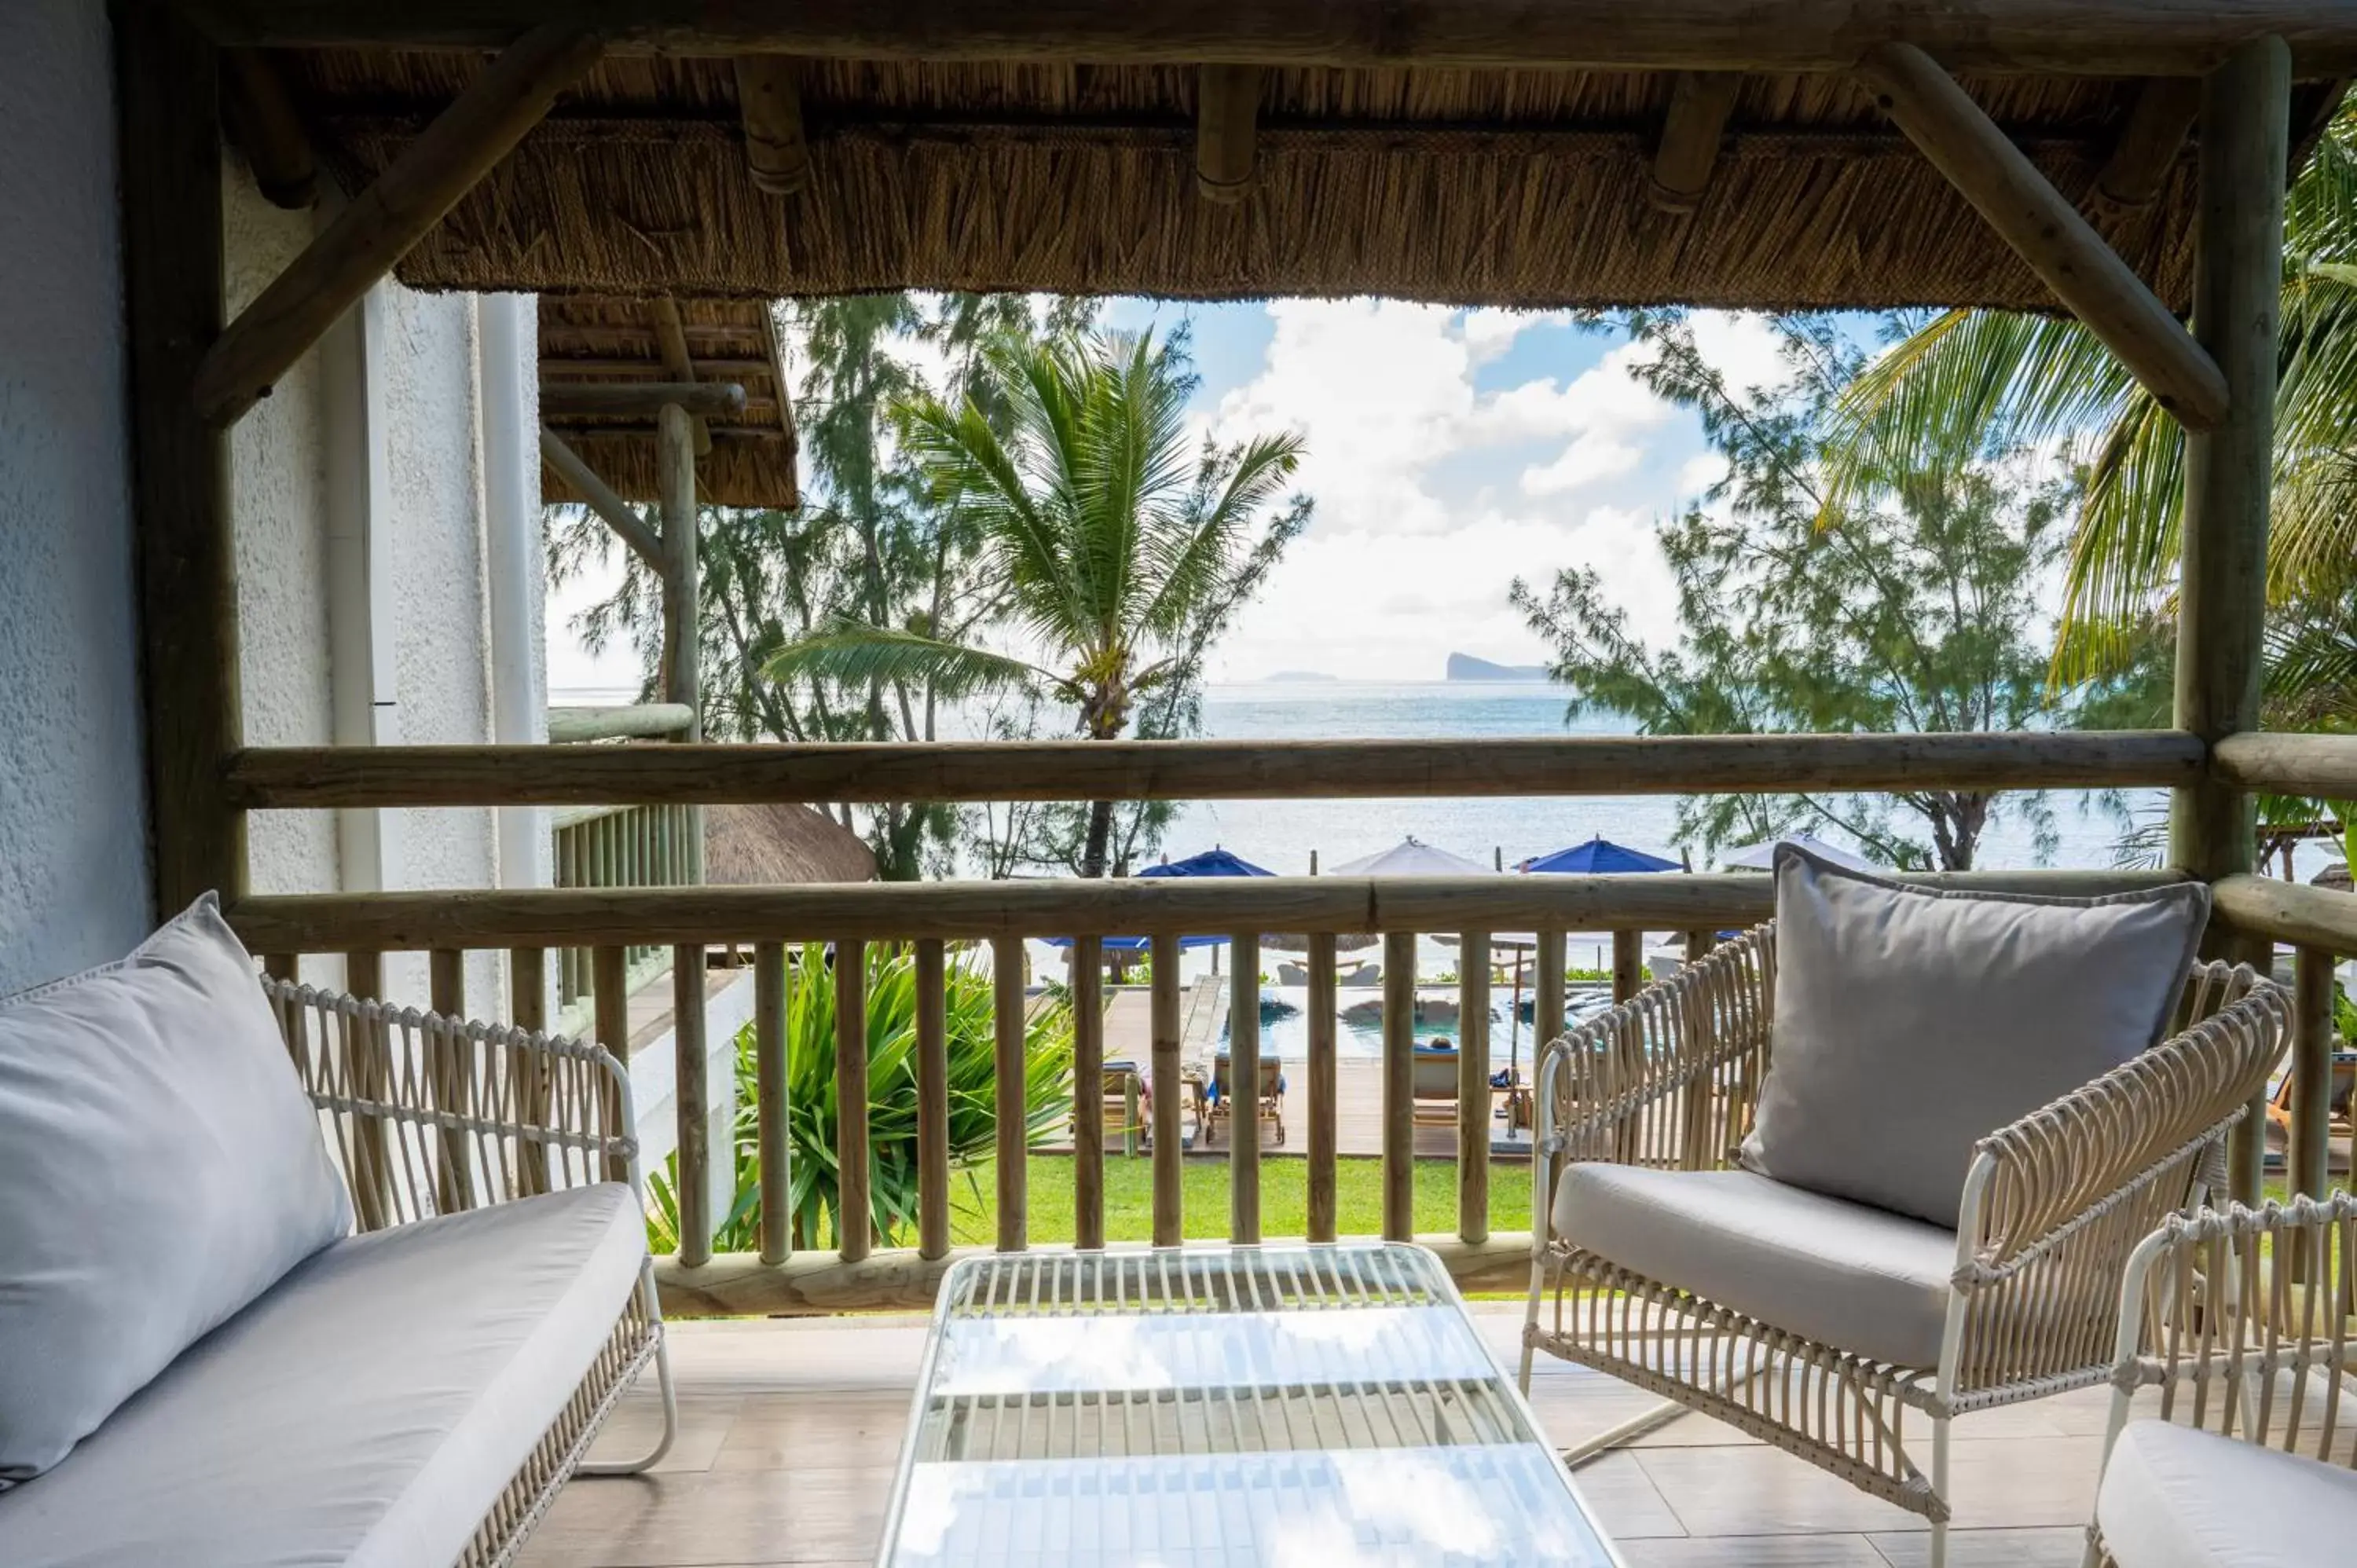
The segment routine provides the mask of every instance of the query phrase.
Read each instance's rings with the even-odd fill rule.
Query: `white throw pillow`
[[[2196,882],[2085,898],[1918,887],[1858,874],[1784,844],[1775,852],[1777,960],[1770,1064],[1740,1163],[1778,1181],[1956,1228],[1965,1177],[1978,1140],[2124,1063],[2158,1041],[2177,1004],[2210,910],[2209,888]]]
[[[350,1205],[246,952],[209,894],[120,961],[0,1000],[0,1489],[41,1474],[200,1337],[236,1313],[296,1264],[350,1230]]]

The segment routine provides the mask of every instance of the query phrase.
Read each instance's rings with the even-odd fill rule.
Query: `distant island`
[[[1273,682],[1335,682],[1339,678],[1328,672],[1308,671],[1280,671],[1267,676],[1266,680]]]
[[[1545,666],[1501,664],[1459,652],[1450,652],[1447,660],[1446,680],[1451,682],[1544,682],[1551,678]]]

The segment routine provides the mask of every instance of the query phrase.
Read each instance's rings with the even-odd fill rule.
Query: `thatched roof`
[[[712,446],[695,464],[699,495],[711,504],[792,510],[800,506],[796,436],[789,374],[778,344],[771,310],[765,299],[673,297],[693,380],[741,383],[748,400],[740,415],[707,419]],[[664,359],[656,297],[544,294],[540,303],[540,372],[543,382],[607,385],[677,381],[677,368]],[[593,470],[626,499],[649,503],[658,499],[653,421],[574,417],[548,421]],[[543,472],[544,499],[554,501],[583,500],[553,468]]]
[[[791,803],[705,806],[705,883],[739,886],[870,881],[877,875],[874,856],[866,843],[852,832],[812,807]]]
[[[1182,65],[807,59],[796,66],[813,172],[808,188],[783,198],[757,190],[749,176],[730,61],[634,54],[608,58],[398,269],[416,287],[768,296],[911,287],[1129,293],[1202,298],[1375,294],[1461,304],[1548,306],[1674,302],[1760,308],[1956,304],[2053,308],[2047,291],[1846,75],[1754,74],[1743,78],[1716,170],[1695,212],[1673,214],[1648,199],[1652,154],[1674,82],[1672,72],[1566,69],[1271,68],[1261,92],[1257,188],[1239,205],[1199,196],[1193,166],[1197,72]],[[288,56],[295,92],[348,183],[374,175],[480,66],[477,55],[343,48]],[[1963,78],[1965,87],[2069,198],[2085,199],[2127,123],[2138,81],[2016,75]],[[2181,308],[2190,291],[2194,178],[2189,145],[2141,211],[2095,213],[2096,226],[2165,301]],[[2338,86],[2310,81],[2295,90],[2295,134],[2309,134]]]

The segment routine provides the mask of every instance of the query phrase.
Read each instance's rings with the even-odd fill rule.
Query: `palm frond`
[[[1057,682],[1060,678],[1023,660],[992,651],[902,630],[839,620],[818,633],[789,644],[770,657],[764,671],[772,680],[786,682],[817,679],[858,688],[877,682],[931,682],[935,690],[950,699]]]

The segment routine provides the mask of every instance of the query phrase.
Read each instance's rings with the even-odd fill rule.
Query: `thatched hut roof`
[[[863,882],[874,879],[877,872],[872,851],[856,834],[815,809],[794,802],[748,805],[712,805],[705,808],[705,882],[712,885],[755,886],[822,882]]]
[[[608,385],[679,381],[678,367],[665,359],[662,317],[675,308],[691,380],[741,383],[748,401],[738,415],[707,419],[712,446],[696,463],[699,495],[711,504],[795,510],[800,504],[795,430],[790,381],[769,302],[760,299],[544,295],[540,302],[540,373],[543,383]],[[626,499],[649,503],[658,499],[653,421],[576,416],[547,421],[601,478]],[[544,497],[552,501],[583,500],[553,468],[543,473]]]
[[[780,198],[752,184],[730,60],[642,54],[609,57],[398,268],[418,287],[754,297],[913,287],[1127,293],[1200,298],[1374,294],[1460,304],[1544,307],[1670,302],[1754,308],[1963,304],[2052,309],[2050,295],[1846,75],[1757,73],[1742,78],[1714,174],[1692,213],[1666,211],[1649,199],[1654,152],[1676,79],[1673,72],[1623,70],[1273,66],[1260,87],[1257,187],[1233,206],[1205,199],[1195,188],[1196,70],[1179,65],[807,59],[794,66],[811,158],[808,188]],[[2179,149],[2149,206],[2111,211],[2088,199],[2144,86],[2124,79],[1966,74],[1965,87],[2172,307],[2188,302],[2195,182],[2190,145]],[[334,48],[289,55],[293,90],[348,183],[372,177],[481,66],[473,53]],[[2339,84],[2305,81],[2294,92],[2295,134],[2307,140]]]

